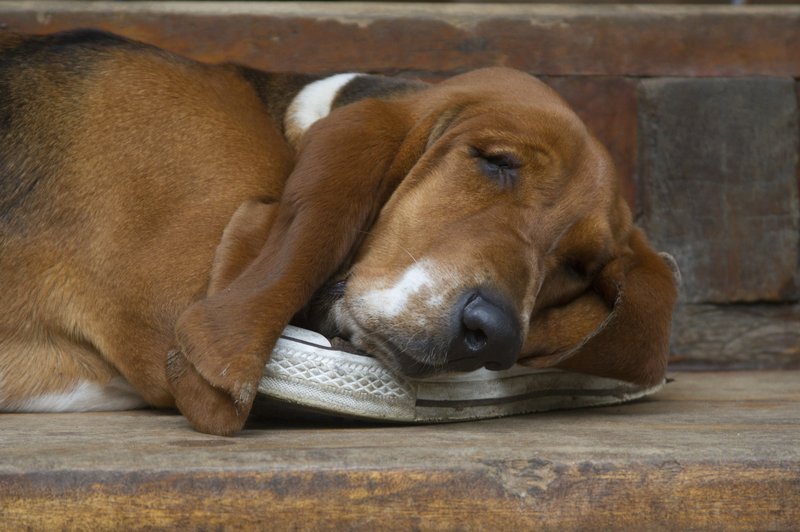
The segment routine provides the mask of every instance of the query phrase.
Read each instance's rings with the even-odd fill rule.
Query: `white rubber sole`
[[[656,393],[664,383],[650,388],[642,388],[628,382],[557,370],[541,370],[517,366],[505,371],[478,370],[474,372],[444,375],[426,379],[407,379],[389,371],[377,359],[335,350],[324,336],[289,325],[276,345],[259,386],[259,393],[271,401],[341,417],[397,422],[426,423],[471,420],[561,409],[618,404]]]

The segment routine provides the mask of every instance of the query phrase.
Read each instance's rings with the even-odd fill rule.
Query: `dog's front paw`
[[[253,319],[253,313],[249,311],[245,305],[235,306],[235,312],[230,311],[223,298],[211,297],[193,304],[180,316],[175,328],[176,338],[179,350],[209,384],[228,392],[235,398],[245,400],[251,384],[255,383],[262,374],[268,353],[266,343],[270,334],[266,326],[259,326],[258,319]],[[277,340],[281,331],[277,331],[273,343]]]
[[[181,351],[174,349],[167,354],[166,375],[178,408],[197,431],[218,435],[232,435],[243,427],[253,402],[254,391],[245,397],[235,398],[226,391],[211,385],[186,358]]]
[[[247,320],[238,320],[229,316],[223,307],[216,306],[214,297],[196,303],[187,309],[176,324],[176,336],[178,348],[169,355],[167,363],[167,377],[178,407],[197,430],[218,434],[231,434],[243,426],[252,405],[268,354],[268,348],[264,346],[266,331],[262,328],[247,328]]]

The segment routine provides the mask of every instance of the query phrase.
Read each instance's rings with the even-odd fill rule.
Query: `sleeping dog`
[[[513,363],[560,368],[650,385],[664,380],[675,285],[670,268],[634,227],[607,152],[559,96],[535,78],[508,68],[482,69],[434,85],[355,73],[321,77],[263,72],[236,65],[207,65],[104,32],[76,31],[39,37],[0,33],[0,286],[4,306],[0,319],[0,409],[7,411],[122,409],[145,405],[179,408],[198,431],[229,435],[244,426],[260,375],[280,332],[293,319],[330,336],[341,336],[402,374],[419,377],[443,371],[509,368]]]

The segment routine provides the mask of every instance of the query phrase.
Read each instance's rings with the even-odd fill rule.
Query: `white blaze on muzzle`
[[[374,313],[388,318],[396,318],[406,311],[412,298],[421,294],[430,295],[429,302],[441,304],[441,297],[437,295],[437,286],[430,261],[419,261],[407,268],[400,278],[395,284],[382,288],[372,290],[364,294],[361,298],[364,304],[370,308]]]

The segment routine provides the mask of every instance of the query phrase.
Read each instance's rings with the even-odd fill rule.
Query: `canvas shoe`
[[[372,357],[339,351],[321,334],[289,325],[278,342],[259,385],[259,394],[273,406],[283,404],[293,411],[302,410],[342,417],[391,422],[428,423],[462,421],[560,409],[616,404],[638,399],[658,391],[664,383],[646,389],[623,381],[552,369],[534,369],[517,365],[505,371],[490,371],[483,369],[466,373],[456,373],[421,379],[411,379],[393,373]]]

